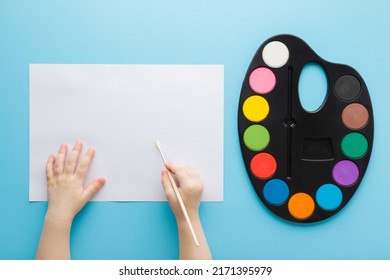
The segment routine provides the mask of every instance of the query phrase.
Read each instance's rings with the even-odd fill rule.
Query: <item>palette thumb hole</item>
[[[299,223],[309,223],[321,221],[338,213],[350,200],[361,183],[369,163],[373,142],[374,124],[372,107],[368,90],[364,81],[357,71],[350,66],[328,62],[320,57],[300,38],[290,35],[278,35],[267,40],[261,45],[250,64],[243,83],[239,102],[238,125],[241,150],[246,169],[256,193],[260,199],[269,210],[283,219]],[[302,105],[299,93],[299,83],[303,68],[310,63],[315,63],[323,69],[326,77],[327,89],[324,101],[316,111],[308,111]]]

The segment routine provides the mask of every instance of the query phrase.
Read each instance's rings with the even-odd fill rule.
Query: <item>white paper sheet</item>
[[[223,110],[224,74],[223,65],[85,65],[30,64],[30,201],[43,201],[47,199],[46,192],[45,163],[50,153],[57,153],[60,143],[68,143],[70,149],[78,138],[84,141],[84,153],[87,147],[94,146],[96,153],[86,183],[97,177],[105,177],[107,182],[103,189],[92,199],[96,201],[166,201],[161,185],[160,178],[163,167],[161,158],[154,144],[155,140],[159,140],[168,161],[191,165],[201,174],[205,186],[203,201],[223,201]]]

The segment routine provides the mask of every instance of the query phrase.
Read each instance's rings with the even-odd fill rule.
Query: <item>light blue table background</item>
[[[225,162],[225,194],[223,203],[202,203],[201,218],[215,259],[390,259],[390,186],[388,177],[390,170],[389,128],[390,84],[390,1],[339,1],[335,0],[313,1],[221,1],[134,1],[98,1],[0,0],[0,259],[34,259],[47,203],[28,203],[29,161],[29,63],[155,64],[223,64],[225,68]],[[314,225],[298,225],[282,221],[269,212],[256,196],[246,173],[240,152],[237,128],[237,106],[242,82],[251,59],[262,42],[271,36],[283,33],[294,34],[302,38],[322,57],[330,61],[351,65],[362,75],[370,91],[375,117],[375,139],[371,162],[361,185],[350,203],[335,217]],[[167,203],[129,203],[95,202],[88,204],[74,221],[71,239],[72,257],[77,259],[178,259],[177,226]]]

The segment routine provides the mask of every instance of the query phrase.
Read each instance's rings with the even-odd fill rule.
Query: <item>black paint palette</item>
[[[368,165],[372,149],[374,125],[372,108],[368,90],[362,78],[357,71],[346,65],[331,63],[321,58],[300,38],[289,35],[279,35],[269,39],[260,46],[249,67],[243,83],[239,102],[238,119],[239,136],[242,154],[249,177],[258,196],[267,208],[281,218],[298,223],[308,223],[317,222],[328,218],[339,212],[350,200],[360,185]],[[310,63],[315,63],[323,68],[327,82],[327,91],[323,104],[315,111],[306,111],[300,102],[298,86],[303,67]]]

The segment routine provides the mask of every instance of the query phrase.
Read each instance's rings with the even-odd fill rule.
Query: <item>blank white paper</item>
[[[60,144],[67,143],[70,149],[77,140],[82,140],[84,144],[83,154],[89,146],[96,149],[95,157],[90,168],[86,184],[98,177],[106,177],[106,184],[92,200],[99,201],[166,201],[161,184],[161,171],[164,167],[160,156],[154,144],[158,139],[168,161],[192,166],[200,173],[205,188],[202,199],[206,201],[223,201],[223,156],[224,72],[223,65],[126,65],[30,64],[30,190],[29,197],[30,201],[47,201],[46,187],[45,164],[50,154],[58,152]]]

